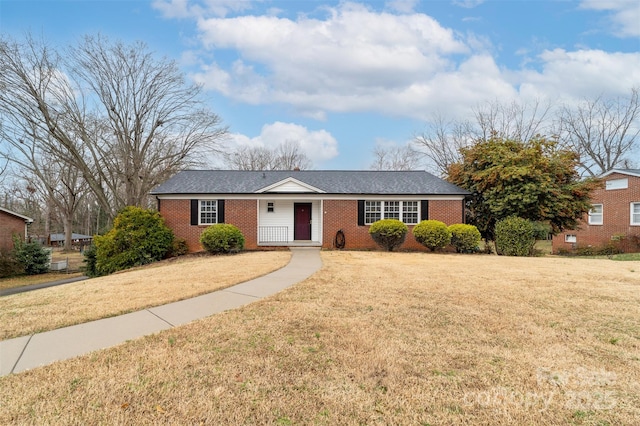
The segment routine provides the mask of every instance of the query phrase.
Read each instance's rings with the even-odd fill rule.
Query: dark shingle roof
[[[186,170],[177,174],[151,191],[151,195],[184,194],[252,194],[264,188],[290,178],[295,179],[329,194],[382,194],[387,195],[396,194],[400,195],[421,194],[446,195],[468,195],[468,192],[425,171],[320,171],[316,170],[294,171]]]

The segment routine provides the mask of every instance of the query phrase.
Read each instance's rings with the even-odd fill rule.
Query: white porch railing
[[[286,243],[289,241],[288,236],[288,226],[260,226],[259,228],[258,243]]]

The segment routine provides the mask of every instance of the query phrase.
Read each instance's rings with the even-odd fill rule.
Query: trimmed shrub
[[[35,242],[27,243],[19,242],[21,243],[16,244],[15,253],[15,257],[19,264],[24,268],[24,272],[28,275],[36,275],[48,272],[50,261],[49,252],[43,248],[40,244]]]
[[[169,250],[174,239],[173,232],[164,224],[164,220],[157,211],[148,210],[132,206],[128,206],[123,209],[114,220],[113,228],[106,235],[94,237],[94,242],[96,249],[96,275],[106,275],[121,270],[154,262],[162,259]]]
[[[24,269],[21,264],[17,260],[13,251],[9,251],[0,249],[0,278],[4,278],[22,274],[24,273]]]
[[[535,242],[534,234],[534,227],[532,221],[515,216],[510,216],[497,222],[495,229],[497,251],[499,255],[520,256],[528,256],[533,255]]]
[[[99,276],[96,268],[97,256],[97,249],[95,245],[96,244],[92,244],[86,248],[83,253],[85,263],[84,272],[86,276],[93,277]]]
[[[171,247],[169,251],[167,252],[166,257],[175,257],[184,255],[188,253],[188,246],[186,240],[183,238],[177,238],[177,237],[173,239]]]
[[[451,234],[446,224],[443,222],[436,220],[423,220],[413,228],[413,235],[417,242],[433,251],[435,251],[443,248],[451,242]]]
[[[455,248],[457,253],[474,253],[479,251],[479,244],[481,240],[481,235],[477,227],[467,224],[453,224],[448,227],[448,229],[451,234],[451,243]]]
[[[387,251],[391,251],[399,247],[405,241],[408,230],[408,228],[402,221],[395,219],[383,219],[375,222],[369,227],[369,233],[374,241],[381,247]]]
[[[200,237],[200,241],[204,248],[210,253],[216,254],[227,253],[236,253],[244,249],[245,239],[242,233],[236,226],[229,224],[216,224],[210,226],[203,231]]]

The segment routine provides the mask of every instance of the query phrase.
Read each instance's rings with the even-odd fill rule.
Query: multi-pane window
[[[217,224],[217,200],[200,200],[200,224]]]
[[[406,224],[417,224],[419,216],[418,215],[418,201],[404,201],[403,204],[403,216],[402,221]]]
[[[640,225],[640,202],[636,202],[638,203],[631,203],[631,225]]]
[[[603,205],[601,204],[593,204],[591,210],[589,211],[588,222],[591,225],[602,225],[603,223]]]
[[[407,224],[417,224],[419,218],[418,205],[418,201],[365,201],[365,224],[371,224],[381,219],[397,219],[402,221]]]
[[[387,219],[395,219],[400,220],[400,202],[398,201],[386,201],[388,202],[384,202],[384,218]]]
[[[381,206],[382,202],[378,201],[365,201],[365,224],[371,224],[381,219],[381,211],[382,213]]]

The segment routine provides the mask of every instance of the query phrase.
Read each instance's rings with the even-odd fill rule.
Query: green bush
[[[437,220],[423,220],[414,227],[413,231],[413,235],[417,242],[433,251],[435,251],[443,248],[451,242],[451,234],[446,224]]]
[[[451,234],[451,243],[455,248],[457,253],[474,253],[479,251],[479,246],[481,239],[481,235],[477,227],[467,224],[453,224],[448,227],[448,229]]]
[[[399,220],[395,219],[383,219],[375,222],[369,227],[369,233],[374,241],[381,247],[388,251],[391,251],[400,246],[405,241],[408,230],[407,226]]]
[[[97,258],[97,249],[95,245],[96,244],[92,244],[86,248],[83,253],[84,258],[85,262],[84,272],[86,276],[93,277],[99,276],[96,268]]]
[[[245,239],[243,235],[239,229],[233,225],[229,224],[216,224],[210,226],[203,231],[200,237],[200,242],[207,251],[214,254],[227,253],[236,253],[244,249]]]
[[[172,231],[165,225],[163,219],[158,212],[132,206],[128,206],[121,211],[115,219],[113,227],[106,235],[94,237],[94,243],[96,247],[96,261],[95,270],[98,275],[106,275],[121,270],[154,262],[162,259],[171,247],[174,237]]]
[[[24,272],[28,275],[36,275],[46,273],[49,269],[50,259],[49,252],[43,248],[40,244],[35,242],[27,243],[19,242],[21,243],[16,244],[15,253],[16,260],[24,268]]]
[[[0,249],[0,278],[4,278],[22,274],[24,273],[24,269],[17,259],[16,259],[14,251],[9,251]]]
[[[533,255],[533,251],[535,243],[534,232],[534,227],[531,221],[515,216],[510,216],[497,222],[495,229],[497,252],[502,255],[517,256],[528,256]]]
[[[188,253],[188,246],[186,240],[183,238],[179,238],[175,237],[172,242],[170,250],[167,252],[166,257],[175,257],[184,255]]]

